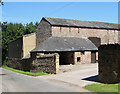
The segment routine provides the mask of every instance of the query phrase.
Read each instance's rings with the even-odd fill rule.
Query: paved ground
[[[61,73],[54,75],[47,75],[36,77],[27,76],[22,74],[17,73],[9,71],[9,70],[2,69],[0,68],[0,77],[2,80],[0,78],[0,89],[1,87],[3,92],[89,92],[81,87],[84,87],[86,85],[96,83],[95,81],[97,81],[98,68],[98,64],[97,63],[95,64],[87,64],[68,66],[61,66],[60,68],[64,73],[59,72]],[[1,71],[2,70],[2,73]],[[1,92],[1,89],[0,90]]]
[[[69,66],[71,65],[65,66],[61,66],[60,69],[65,72],[63,73],[60,72],[59,74],[55,75],[48,75],[36,77],[38,78],[42,79],[41,78],[49,80],[53,81],[51,80],[62,82],[71,84],[77,86],[84,87],[85,85],[94,84],[92,83],[97,83],[98,79],[98,63],[93,63],[95,64],[87,64],[75,65]],[[66,72],[67,71],[69,72]]]
[[[34,77],[28,76],[21,74],[13,72],[10,71],[5,69],[0,69],[0,73],[0,77],[2,77],[2,82],[0,82],[0,87],[2,87],[2,91],[5,92],[86,92],[86,90],[80,87],[74,86],[69,84],[53,81],[46,80],[40,77],[36,77],[38,78]],[[45,77],[47,76],[43,76],[41,77]],[[52,77],[51,75],[50,77]],[[2,73],[1,71],[2,70]]]

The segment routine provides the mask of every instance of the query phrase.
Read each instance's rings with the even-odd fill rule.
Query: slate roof
[[[43,17],[43,19],[44,19],[50,23],[51,25],[56,26],[62,26],[75,27],[81,27],[94,28],[108,29],[120,29],[118,26],[118,24],[110,23],[99,22],[91,21],[82,21],[78,20],[66,19],[55,18],[51,18]]]
[[[98,49],[90,40],[86,38],[82,38],[70,37],[51,37],[49,38],[42,43],[33,50],[30,52],[53,52],[68,51],[85,51],[98,50]]]

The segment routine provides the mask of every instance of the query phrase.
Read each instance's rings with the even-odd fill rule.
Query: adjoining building
[[[46,54],[57,53],[59,54],[59,64],[62,65],[72,64],[85,63],[95,63],[96,58],[95,57],[97,56],[94,56],[96,52],[98,49],[89,39],[85,38],[69,37],[50,37],[47,39],[39,45],[33,50],[32,49],[31,53],[42,53]],[[90,55],[92,54],[93,56]]]
[[[29,70],[34,72],[43,71],[52,73],[56,73],[57,70],[59,70],[59,65],[73,64],[92,63],[96,63],[98,60],[98,47],[103,44],[115,44],[120,43],[119,33],[120,34],[118,27],[118,24],[108,23],[98,22],[86,21],[72,20],[68,19],[50,18],[43,17],[41,21],[36,30],[36,33],[33,34],[37,36],[35,36],[29,35],[32,37],[24,38],[24,35],[21,41],[21,37],[13,42],[9,43],[9,60],[12,60],[10,59],[21,57],[18,59],[26,59],[26,57],[29,57],[28,60],[31,60],[31,66],[34,65],[36,65],[34,67],[30,67]],[[22,50],[17,50],[18,48],[18,46],[13,46],[18,44],[21,44],[20,48],[22,48]],[[8,63],[9,66],[13,64],[9,63]],[[27,46],[27,42],[30,43]],[[19,39],[20,43],[16,41],[18,41]],[[22,40],[26,41],[26,42],[23,42]],[[19,55],[18,57],[16,56]],[[44,63],[47,62],[49,63]]]
[[[29,58],[30,56],[30,51],[34,49],[36,46],[36,34],[35,33],[31,33],[31,34],[24,35],[21,37],[13,41],[8,44],[8,57],[11,58],[16,58],[20,59]]]

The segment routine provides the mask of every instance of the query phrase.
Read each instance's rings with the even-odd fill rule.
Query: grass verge
[[[46,75],[48,73],[40,72],[36,73],[28,72],[23,71],[14,69],[6,66],[3,66],[1,67],[12,71],[15,72],[27,75],[32,76],[37,76]]]
[[[104,84],[100,83],[98,84],[94,84],[85,86],[85,90],[86,89],[93,92],[97,92],[97,94],[120,94],[119,89],[120,84]]]

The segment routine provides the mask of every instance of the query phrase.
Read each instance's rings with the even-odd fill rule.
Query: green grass
[[[23,71],[14,69],[6,66],[3,66],[1,67],[12,71],[15,72],[27,75],[32,76],[37,76],[46,75],[48,73],[40,72],[36,73],[28,72]]]
[[[101,84],[100,82],[99,84],[92,84],[92,85],[87,85],[87,86],[85,86],[86,89],[93,92],[97,92],[98,94],[106,94],[105,92],[109,92],[110,94],[120,94],[120,92],[118,93],[119,90],[118,88],[120,86],[120,84]],[[107,94],[108,94],[108,93]]]

